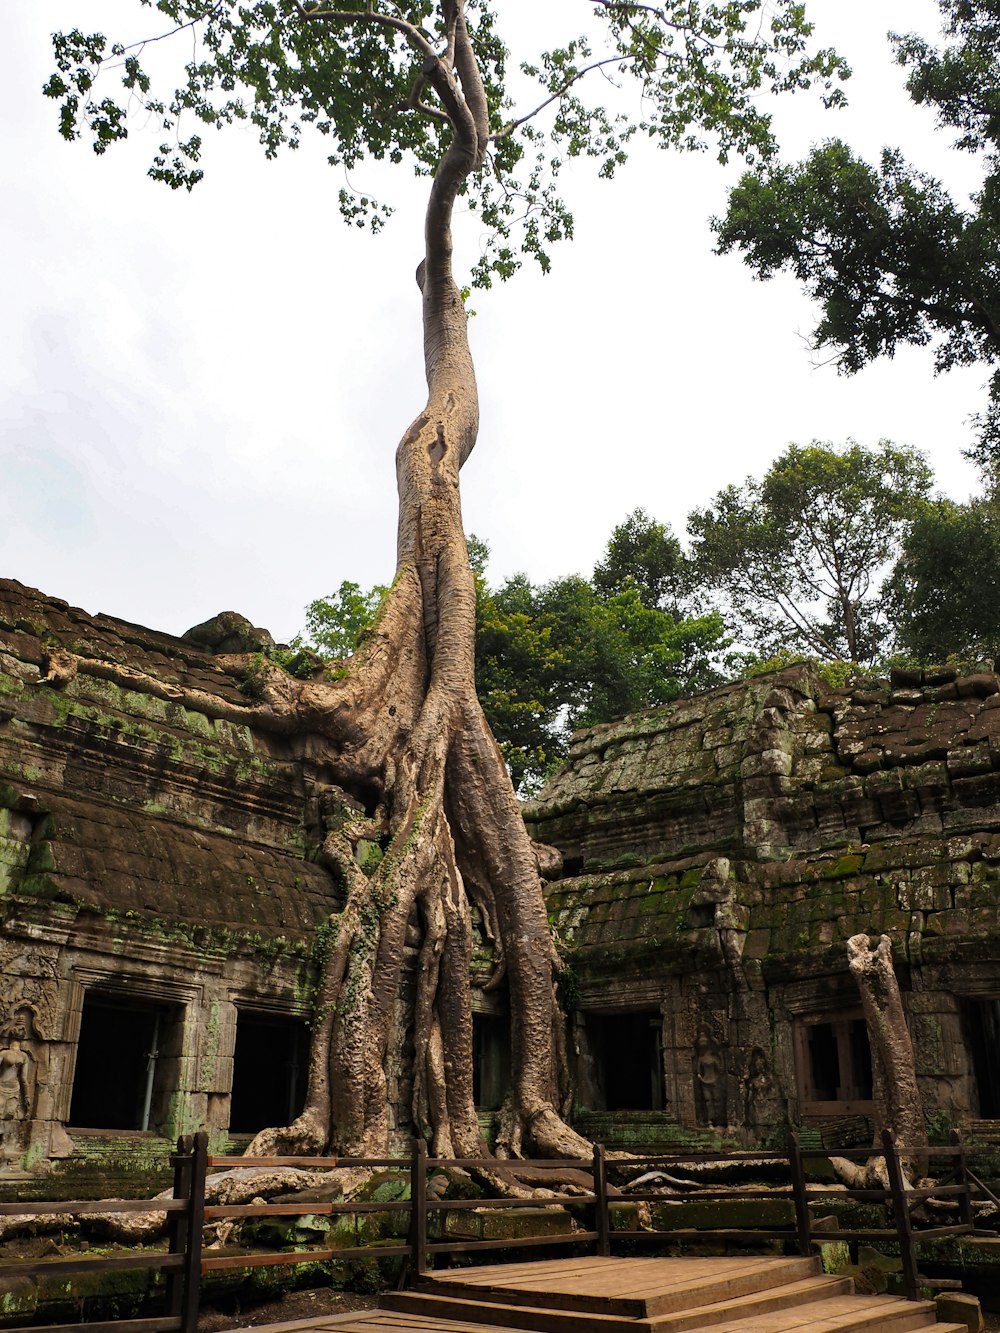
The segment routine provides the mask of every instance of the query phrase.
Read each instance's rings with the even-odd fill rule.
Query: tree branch
[[[323,20],[338,22],[361,22],[389,28],[401,32],[410,44],[425,57],[437,59],[432,44],[417,27],[404,19],[380,13],[370,8],[362,12],[327,9],[306,9],[300,0],[288,0],[292,7],[301,19],[310,21]]]
[[[621,64],[629,60],[632,56],[618,55],[593,62],[574,73],[565,83],[531,111],[519,118],[510,122],[491,136],[491,141],[498,141],[508,136],[521,125],[532,119],[553,102],[560,100],[575,83],[594,70],[610,64]]]

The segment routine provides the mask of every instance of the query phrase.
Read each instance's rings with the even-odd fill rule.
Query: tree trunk
[[[876,1148],[880,1147],[880,1130],[889,1129],[898,1148],[903,1150],[925,1144],[926,1136],[912,1044],[905,1018],[898,982],[893,965],[890,938],[883,934],[875,948],[865,933],[849,938],[847,945],[849,968],[859,988],[871,1049],[876,1125]],[[883,1185],[887,1185],[882,1157],[876,1155],[859,1174],[868,1182],[874,1177]],[[859,1171],[857,1165],[837,1158],[835,1164],[842,1175],[854,1179]],[[913,1163],[919,1176],[926,1171],[925,1156],[921,1155]]]
[[[452,121],[453,136],[432,184],[425,222],[425,254],[416,274],[422,301],[427,403],[401,439],[396,456],[399,509],[396,576],[374,636],[350,664],[348,680],[329,692],[327,722],[336,714],[337,774],[347,787],[364,780],[379,793],[375,828],[344,830],[328,839],[327,853],[349,884],[347,908],[337,921],[321,987],[322,1019],[316,1031],[306,1112],[290,1130],[266,1131],[254,1141],[255,1153],[303,1143],[354,1153],[385,1153],[387,1146],[386,1052],[401,984],[407,926],[417,920],[422,934],[414,1015],[414,1121],[438,1153],[477,1155],[484,1151],[473,1101],[470,977],[473,903],[481,910],[497,944],[497,984],[505,970],[510,993],[513,1086],[509,1103],[509,1141],[541,1153],[583,1154],[590,1147],[565,1126],[555,1105],[553,974],[557,961],[550,937],[538,867],[505,766],[474,692],[475,590],[462,523],[458,473],[477,442],[478,398],[463,302],[452,272],[451,209],[464,179],[483,164],[488,140],[488,109],[460,4],[452,7],[454,54],[451,70],[443,58],[425,59],[424,70]],[[388,841],[385,856],[370,880],[360,873],[351,856],[351,834],[364,831]]]
[[[589,1157],[591,1147],[563,1122],[556,1089],[565,1084],[554,981],[558,961],[549,933],[536,850],[526,834],[511,781],[474,691],[475,589],[462,523],[458,473],[477,442],[478,400],[463,301],[452,272],[451,211],[464,180],[484,164],[489,135],[486,97],[465,23],[464,0],[442,0],[449,43],[439,56],[418,28],[370,10],[329,12],[324,21],[382,23],[403,31],[423,61],[412,114],[420,114],[419,88],[433,87],[452,134],[430,188],[418,282],[422,303],[427,401],[395,451],[399,507],[396,575],[374,628],[335,680],[297,681],[272,663],[254,665],[259,702],[242,707],[203,692],[180,689],[113,663],[53,653],[45,683],[58,686],[79,670],[287,736],[305,735],[337,785],[363,797],[370,814],[327,832],[321,855],[345,888],[345,906],[329,923],[315,1006],[306,1107],[294,1125],[264,1130],[252,1141],[250,1156],[335,1150],[345,1155],[384,1155],[390,1149],[387,1083],[389,1048],[414,930],[420,939],[412,1020],[414,1072],[412,1121],[438,1154],[481,1156],[485,1151],[473,1102],[470,972],[473,910],[479,910],[495,947],[494,987],[506,976],[510,998],[513,1083],[503,1113],[502,1151]],[[361,871],[355,852],[361,839],[380,843],[384,856],[370,876]],[[222,669],[246,670],[246,657],[216,658]]]

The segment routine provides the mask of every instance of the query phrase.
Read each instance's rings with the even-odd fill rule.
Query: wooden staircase
[[[536,1333],[903,1333],[920,1330],[936,1333],[967,1333],[965,1326],[935,1323],[935,1305],[895,1297],[854,1294],[851,1279],[821,1274],[818,1258],[607,1258],[593,1257],[459,1269],[425,1275],[413,1290],[384,1295],[380,1310],[357,1322],[368,1333],[451,1333],[457,1330],[492,1333],[499,1327]]]

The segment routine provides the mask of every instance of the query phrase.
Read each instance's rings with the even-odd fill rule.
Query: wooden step
[[[689,1328],[688,1333],[911,1333],[932,1328],[938,1333],[945,1326],[935,1323],[935,1309],[933,1303],[886,1296],[849,1295],[813,1302],[802,1306],[744,1318],[715,1320],[709,1317]]]
[[[791,1308],[844,1295],[853,1295],[854,1283],[849,1277],[820,1275],[741,1296],[658,1317],[650,1322],[654,1333],[687,1333],[702,1323],[718,1320],[734,1320]]]
[[[818,1258],[705,1257],[661,1259],[600,1259],[596,1258],[496,1266],[426,1276],[417,1289],[477,1302],[488,1302],[509,1306],[568,1310],[638,1319],[647,1319],[752,1294],[819,1275]],[[512,1313],[511,1326],[517,1325]]]
[[[520,1304],[508,1305],[495,1298],[487,1301],[449,1295],[434,1288],[384,1294],[380,1302],[382,1309],[467,1323],[513,1327],[533,1333],[679,1333],[712,1319],[735,1319],[852,1293],[853,1285],[849,1278],[834,1276],[814,1276],[797,1282],[787,1283],[761,1291],[651,1318],[634,1318],[579,1309],[569,1310]]]
[[[290,1322],[260,1329],[258,1333],[329,1333],[456,1333],[456,1327],[464,1333],[494,1333],[494,1327],[463,1322],[459,1325],[447,1320],[440,1320],[383,1310],[372,1310]],[[815,1321],[801,1324],[797,1333],[847,1333],[851,1333],[851,1325]],[[922,1323],[910,1329],[908,1333],[969,1333],[966,1325]],[[889,1321],[876,1325],[878,1333],[893,1333],[898,1326]],[[774,1325],[766,1320],[757,1324],[756,1333],[771,1333]],[[702,1329],[720,1333],[723,1325],[703,1324]],[[741,1323],[727,1326],[743,1329]],[[876,1333],[870,1324],[866,1333]],[[512,1325],[510,1333],[518,1333]]]

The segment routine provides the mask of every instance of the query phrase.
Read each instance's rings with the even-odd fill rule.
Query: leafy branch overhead
[[[914,102],[935,108],[939,128],[957,133],[956,149],[983,155],[983,184],[967,204],[955,200],[938,180],[907,162],[897,149],[885,147],[876,166],[865,161],[837,138],[815,148],[804,161],[794,165],[766,164],[745,175],[730,196],[727,215],[716,223],[720,251],[739,249],[762,280],[783,269],[794,274],[822,309],[811,339],[817,349],[831,349],[845,373],[853,373],[880,356],[892,356],[899,345],[934,345],[937,371],[960,365],[996,366],[1000,358],[1000,28],[993,0],[938,0],[948,41],[939,51],[915,35],[892,37],[898,63],[910,71],[906,86]],[[1000,371],[993,370],[988,410],[978,421],[981,442],[973,456],[989,470],[1000,456]]]
[[[85,135],[99,154],[128,135],[130,123],[153,119],[163,134],[148,174],[172,187],[190,189],[202,179],[206,132],[242,121],[253,126],[268,158],[317,136],[331,165],[351,170],[366,160],[408,161],[418,174],[433,175],[466,104],[454,61],[457,6],[450,3],[344,0],[339,6],[268,0],[242,5],[222,0],[142,0],[159,24],[145,39],[126,43],[77,29],[54,35],[56,69],[43,90],[59,103],[59,130],[67,140]],[[478,286],[513,275],[526,255],[548,269],[552,244],[572,234],[573,218],[557,187],[567,160],[589,156],[607,178],[626,160],[628,141],[639,132],[666,146],[702,148],[711,140],[722,158],[735,151],[752,161],[775,150],[768,116],[760,107],[759,94],[819,85],[827,101],[838,101],[846,66],[830,51],[808,49],[812,29],[795,0],[733,4],[692,0],[656,5],[579,0],[581,34],[552,49],[523,55],[514,71],[493,4],[470,0],[465,15],[488,107],[488,150],[484,168],[469,175],[462,188],[468,207],[480,215],[489,239],[472,278]],[[346,185],[340,192],[340,213],[351,223],[379,230],[392,209]],[[175,49],[178,64],[172,92],[159,95],[146,66],[154,44],[159,62],[164,44]]]

